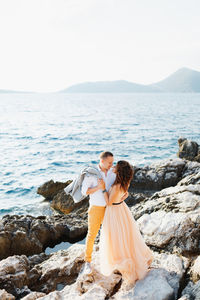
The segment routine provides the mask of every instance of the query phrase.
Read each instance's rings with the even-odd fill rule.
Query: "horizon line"
[[[171,75],[175,73],[180,70],[185,69],[193,71],[198,72],[200,73],[200,71],[198,71],[195,69],[190,68],[186,67],[181,67],[164,78],[155,82],[147,84],[137,83],[139,82],[134,82],[124,79],[108,80],[104,80],[86,81],[78,82],[70,85],[62,89],[60,89],[53,91],[40,91],[22,90],[11,89],[5,88],[7,89],[0,88],[0,94],[12,93],[39,93],[37,94],[42,93],[46,94],[53,93],[58,93],[71,87],[74,86],[82,84],[90,83],[105,82],[112,82],[123,81],[135,84],[146,86],[152,85],[166,79],[167,78]],[[86,92],[69,92],[70,94],[73,93],[88,93]],[[128,93],[141,93],[143,92],[127,92]],[[148,93],[147,91],[143,93]],[[153,93],[154,92],[149,92],[149,93]],[[162,91],[159,93],[163,93]],[[95,93],[99,93],[101,92],[97,92]],[[122,93],[126,93],[126,92],[122,92]],[[90,94],[92,93],[90,92],[89,92]],[[107,93],[109,92],[104,92]],[[121,92],[116,92],[119,93]],[[66,91],[65,93],[67,93]],[[111,91],[110,93],[112,93]]]

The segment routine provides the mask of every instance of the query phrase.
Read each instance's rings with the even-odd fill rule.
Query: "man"
[[[83,273],[85,274],[89,274],[92,272],[90,263],[92,258],[92,254],[94,242],[103,220],[105,211],[106,204],[103,193],[109,190],[115,180],[116,176],[111,167],[112,167],[114,158],[111,152],[106,151],[100,154],[100,161],[98,167],[103,179],[99,179],[95,176],[85,176],[83,181],[81,190],[83,195],[89,195],[90,201],[89,199],[90,206],[88,212],[88,231],[86,239],[85,261],[85,265]],[[104,187],[103,180],[105,182],[106,190]]]

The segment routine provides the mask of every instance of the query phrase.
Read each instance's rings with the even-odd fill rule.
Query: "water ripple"
[[[115,154],[115,160],[126,159],[134,164],[147,165],[160,159],[171,157],[175,157],[178,150],[177,139],[182,136],[199,142],[199,117],[200,113],[199,94],[94,94],[90,95],[76,94],[59,94],[45,95],[35,94],[25,95],[9,94],[0,96],[0,113],[1,117],[0,124],[0,145],[1,149],[0,166],[0,175],[1,185],[0,190],[1,206],[0,215],[16,213],[20,214],[29,213],[35,215],[51,213],[48,203],[43,204],[43,198],[36,193],[38,186],[49,180],[62,181],[75,177],[81,169],[89,164],[97,164],[100,151],[109,150]]]

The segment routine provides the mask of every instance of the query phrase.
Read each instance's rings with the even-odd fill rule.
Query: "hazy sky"
[[[149,84],[162,79],[183,66],[195,69],[200,71],[200,0],[45,0],[0,0],[0,89],[28,90],[46,92],[56,91],[67,87],[73,84],[86,81],[113,80],[123,79],[138,83]]]

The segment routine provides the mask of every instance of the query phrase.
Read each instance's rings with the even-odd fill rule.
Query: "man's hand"
[[[129,192],[124,192],[126,193],[122,196],[121,201],[123,201],[129,196]]]
[[[105,188],[105,183],[103,179],[98,179],[98,185],[97,185],[99,189],[100,189],[104,190]]]
[[[86,194],[87,195],[88,195],[92,194],[101,189],[104,190],[105,188],[105,181],[104,183],[103,179],[98,179],[98,181],[97,186],[96,186],[92,188],[88,188]]]

